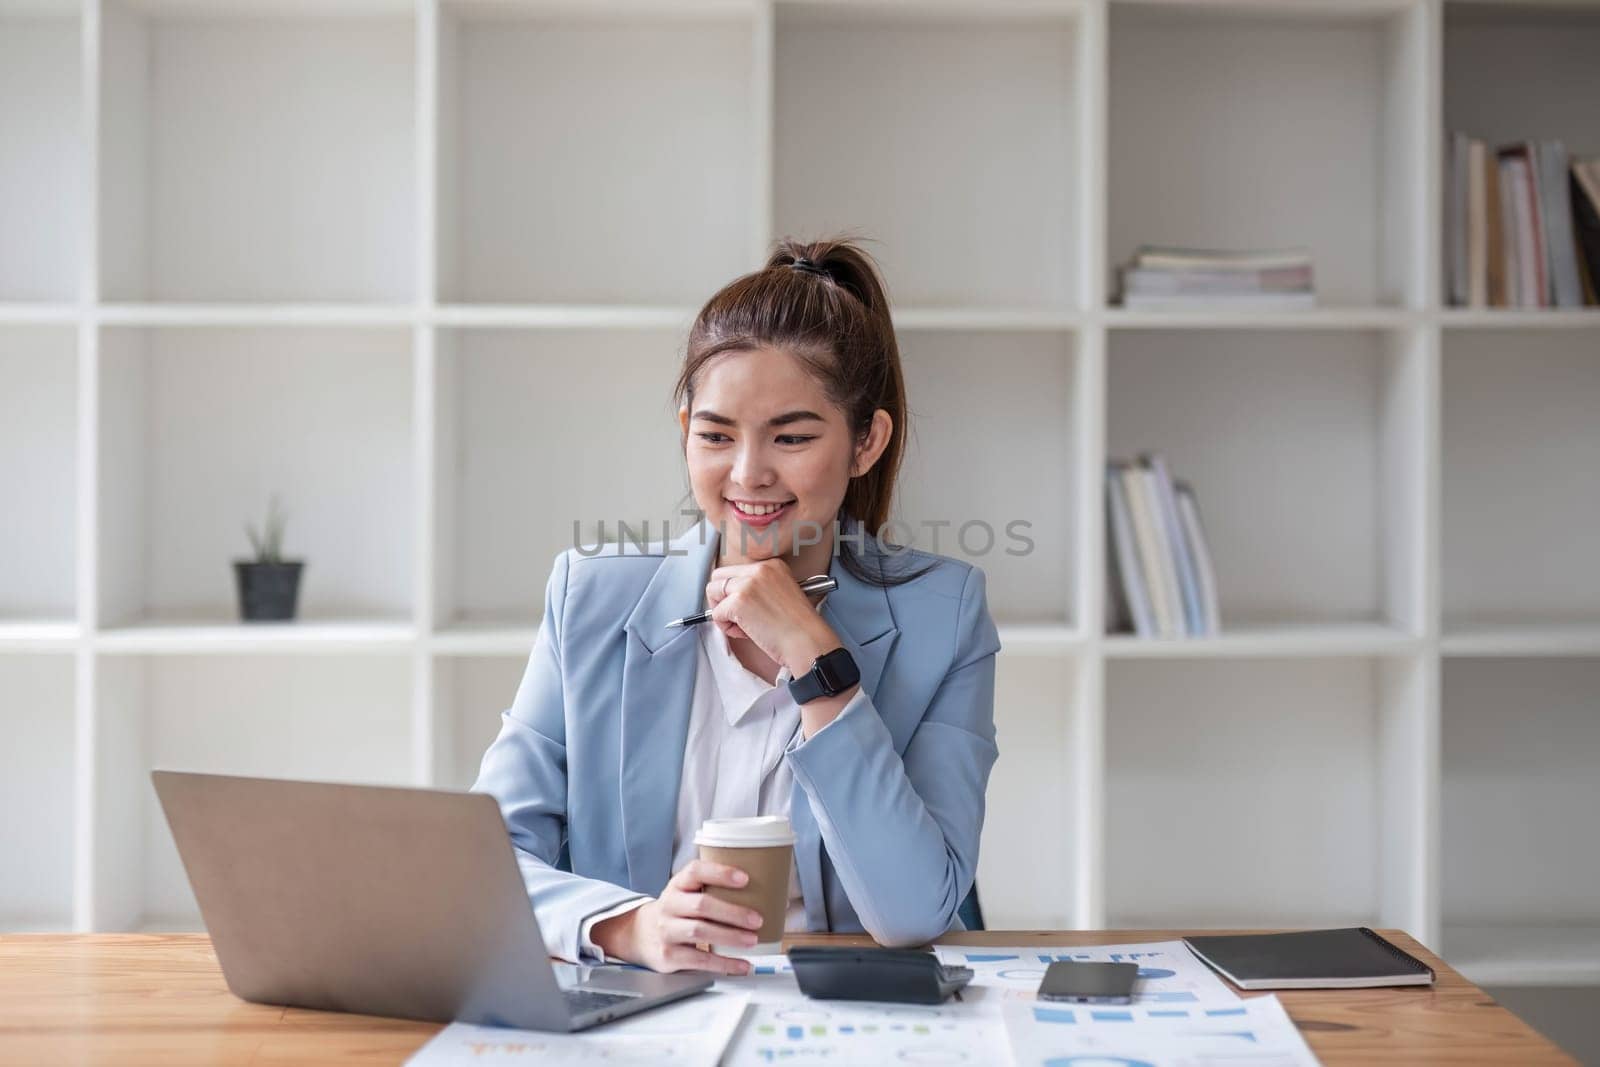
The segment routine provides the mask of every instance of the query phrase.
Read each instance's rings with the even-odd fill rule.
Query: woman
[[[787,814],[797,835],[787,930],[865,931],[887,946],[923,943],[951,928],[974,877],[988,776],[994,761],[993,682],[998,636],[987,609],[983,573],[969,564],[881,542],[906,436],[906,401],[899,357],[883,287],[867,254],[845,241],[783,242],[762,268],[713,295],[694,322],[677,388],[685,460],[701,520],[681,538],[647,551],[626,543],[594,556],[573,549],[557,557],[547,589],[543,621],[522,682],[474,787],[499,799],[537,916],[553,954],[573,961],[625,960],[660,969],[748,973],[749,963],[714,951],[754,945],[761,916],[702,891],[745,883],[743,871],[697,860],[693,834],[705,817]],[[814,605],[797,580],[827,572],[839,583]],[[669,628],[667,624],[707,606],[714,622]],[[849,679],[848,657],[860,680],[830,694],[825,679]],[[844,674],[815,672],[818,658]]]

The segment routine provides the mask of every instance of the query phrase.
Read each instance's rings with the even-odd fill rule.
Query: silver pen
[[[799,583],[801,591],[808,595],[825,594],[837,588],[838,580],[828,575],[824,574],[810,577]],[[712,619],[712,612],[706,611],[671,621],[667,624],[668,628],[696,625]]]

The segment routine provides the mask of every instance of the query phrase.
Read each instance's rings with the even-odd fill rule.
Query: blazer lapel
[[[630,886],[637,891],[658,895],[670,877],[677,802],[698,661],[695,627],[667,629],[668,622],[702,609],[705,587],[716,556],[717,540],[715,531],[704,520],[674,541],[624,626],[628,635],[623,670],[619,780],[620,803]]]
[[[859,667],[861,688],[875,701],[885,663],[899,633],[884,588],[864,582],[848,572],[835,556],[828,571],[840,584],[824,601],[821,612]],[[825,901],[821,865],[821,833],[803,789],[796,781],[791,798],[791,819],[795,832],[797,873],[805,905],[808,930],[818,931],[831,929]],[[880,555],[874,551],[874,541],[868,536],[860,556],[870,568],[879,568]]]
[[[820,612],[841,639],[841,644],[849,650],[860,672],[862,688],[875,697],[886,660],[899,632],[892,614],[886,589],[860,580],[846,570],[836,557],[831,564],[829,573],[838,581],[838,588],[828,595]],[[877,569],[881,556],[871,549],[872,541],[869,537],[862,559],[872,569]]]
[[[624,625],[628,634],[623,671],[619,792],[630,888],[657,895],[670,877],[676,813],[698,658],[694,627],[667,629],[666,623],[704,607],[704,590],[717,556],[718,534],[704,519],[676,540]],[[828,572],[839,582],[820,610],[860,668],[862,689],[875,698],[886,660],[898,635],[886,591],[852,576],[835,557]],[[821,866],[821,834],[803,790],[797,783],[791,798],[791,819],[796,835],[796,862],[810,930],[829,929]],[[861,556],[868,565],[877,568],[879,558],[869,537]]]

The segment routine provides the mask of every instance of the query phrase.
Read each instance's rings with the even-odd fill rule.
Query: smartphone
[[[1096,1004],[1129,1004],[1138,972],[1138,964],[1073,961],[1057,961],[1049,964],[1038,990],[1038,999]]]

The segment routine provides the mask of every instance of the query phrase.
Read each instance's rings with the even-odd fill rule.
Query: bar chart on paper
[[[730,1064],[802,1063],[823,1060],[836,1063],[866,1063],[983,1064],[992,1062],[1006,1042],[999,1018],[991,1011],[954,1001],[934,1006],[801,1000],[789,1003],[759,1002],[753,1004],[748,1022],[727,1059]]]
[[[985,1064],[995,1062],[996,1050],[1004,1047],[1004,1033],[995,1003],[979,997],[928,1005],[810,999],[800,992],[787,957],[780,955],[748,956],[753,972],[741,978],[719,980],[715,989],[748,993],[753,998],[749,1014],[724,1059],[723,1067],[752,1064],[827,1062],[848,1064],[869,1063]]]
[[[1210,1067],[1313,1067],[1318,1062],[1275,996],[1264,996],[1230,1005],[1174,1007],[1091,1008],[1010,1002],[1003,1007],[1007,1036],[1016,1067],[1180,1067],[1203,1063]]]

